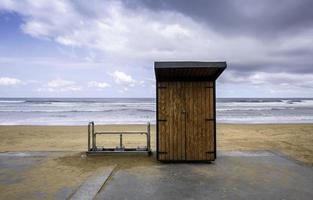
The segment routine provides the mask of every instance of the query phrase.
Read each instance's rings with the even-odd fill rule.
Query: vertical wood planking
[[[182,160],[186,160],[186,127],[187,114],[186,101],[186,89],[185,82],[181,82],[181,96],[183,99],[181,107],[182,105],[182,107],[185,111],[181,118],[181,124],[180,128],[181,132],[181,156]]]
[[[197,136],[198,138],[196,142],[198,147],[198,155],[197,160],[202,160],[202,144],[201,146],[202,140],[201,142],[202,136],[201,127],[203,123],[202,124],[201,107],[201,86],[202,86],[201,82],[197,82],[197,101],[198,99],[197,108],[197,114],[198,118],[197,123]]]
[[[188,127],[190,130],[190,134],[188,135],[188,139],[190,144],[190,148],[187,150],[190,152],[190,156],[189,160],[193,160],[194,158],[194,149],[193,147],[195,127],[194,109],[194,101],[193,94],[194,96],[193,86],[194,86],[193,82],[190,82],[189,91],[190,109],[190,119],[189,117],[190,122],[190,126]]]
[[[178,82],[174,82],[173,98],[174,102],[173,109],[174,107],[174,116],[175,114],[173,125],[173,143],[174,147],[173,154],[173,160],[177,160],[177,152],[178,154],[177,146],[178,148],[177,141],[177,130],[179,114],[178,111],[178,104],[179,100],[177,92]]]
[[[175,148],[175,128],[177,115],[176,110],[176,102],[177,98],[176,100],[175,96],[176,82],[170,82],[172,83],[171,98],[169,99],[168,100],[172,102],[171,110],[172,108],[171,117],[172,120],[171,125],[171,160],[175,160],[175,153],[176,155]]]
[[[190,127],[190,106],[189,89],[189,83],[186,82],[185,85],[185,93],[186,101],[185,99],[186,116],[186,122],[185,120],[186,126],[186,131],[185,129],[186,134],[185,141],[186,139],[185,144],[186,144],[185,151],[186,160],[189,160],[189,143]]]
[[[162,152],[163,150],[162,140],[164,129],[164,128],[159,120],[160,119],[164,116],[163,109],[162,109],[164,106],[164,96],[163,92],[160,88],[162,84],[159,82],[157,86],[158,94],[158,101],[157,99],[158,107],[158,119],[157,123],[159,134],[158,136],[159,152]],[[161,154],[159,154],[159,159],[162,160],[163,160],[163,155]]]
[[[210,133],[209,128],[207,122],[209,122],[205,120],[204,129],[204,146],[205,154],[204,156],[205,160],[209,160],[209,154],[205,152],[207,152],[209,151],[209,147]],[[203,103],[204,109],[204,118],[207,119],[209,118],[209,108],[208,110],[209,102],[209,92],[207,87],[209,87],[209,86],[208,82],[205,82],[204,85],[205,86],[204,91],[204,105]]]
[[[209,132],[210,136],[209,147],[210,152],[213,152],[214,150],[214,123],[213,121],[209,121],[210,133]],[[214,111],[213,109],[214,107],[213,102],[214,104],[213,93],[213,84],[214,83],[210,82],[210,86],[211,88],[209,89],[210,93],[209,95],[210,99],[210,108],[209,106],[210,112],[209,112],[210,114],[210,119],[213,119],[214,121]],[[209,158],[211,159],[209,160],[212,160],[214,156],[215,155],[211,153]]]
[[[159,95],[158,104],[159,102],[158,109],[158,120],[164,120],[167,118],[166,113],[166,93],[166,88],[162,88],[165,87],[166,87],[166,83],[162,82],[159,82],[158,85],[158,91]],[[166,125],[167,122],[163,121],[158,121],[159,137],[159,150],[160,152],[164,152],[166,151],[165,146],[165,141]],[[165,157],[163,153],[159,154],[159,158],[160,160],[164,160]]]
[[[193,116],[194,120],[193,127],[193,142],[192,146],[194,155],[192,160],[197,160],[198,155],[198,151],[199,147],[196,147],[197,141],[198,123],[197,106],[198,102],[197,93],[197,82],[193,82],[192,87],[193,94],[191,98],[193,98]]]
[[[167,121],[164,121],[164,126],[163,139],[162,144],[163,142],[163,152],[167,152],[164,154],[163,155],[163,159],[166,160],[168,159],[168,140],[167,138],[169,134],[170,129],[169,131],[170,117],[171,119],[170,113],[168,108],[169,106],[168,102],[169,94],[169,86],[168,82],[164,82],[166,89],[162,90],[164,91],[165,107],[165,111],[164,112],[166,113],[165,117]]]
[[[202,82],[200,87],[201,91],[201,143],[202,147],[201,156],[202,156],[201,160],[206,160],[206,153],[205,136],[206,135],[205,128],[205,82]]]
[[[179,160],[179,155],[180,151],[179,148],[181,144],[179,142],[179,127],[181,122],[180,117],[182,113],[181,114],[181,110],[182,108],[180,106],[181,98],[179,94],[180,82],[176,82],[175,93],[176,103],[175,108],[176,106],[176,116],[177,114],[175,125],[175,154],[174,158],[175,160]]]
[[[211,138],[209,146],[210,147],[210,151],[213,152],[214,152],[214,139],[215,141],[214,136],[214,122],[212,121],[210,121],[210,130]],[[210,154],[210,159],[213,160],[214,160],[214,154]]]
[[[207,142],[207,151],[210,152],[211,150],[210,144],[211,144],[212,137],[212,133],[210,123],[210,121],[208,121],[206,122],[207,128],[208,139]],[[210,106],[211,104],[211,96],[210,94],[211,88],[207,88],[207,96],[208,100],[207,104],[208,102],[207,113],[207,119],[212,119]],[[208,152],[207,157],[210,161],[211,159],[211,154],[209,153]],[[211,85],[212,84],[208,83],[208,87],[211,87]]]
[[[207,143],[207,151],[209,152],[211,151],[211,147],[212,133],[210,121],[208,121],[206,122],[208,138]],[[208,102],[207,109],[207,119],[212,119],[210,106],[211,104],[211,97],[210,95],[211,89],[212,88],[207,88],[207,96],[208,100],[207,104]],[[207,159],[210,160],[211,160],[211,153],[208,153],[207,155]],[[210,83],[206,83],[208,84],[208,87],[211,87],[211,84]]]
[[[160,121],[158,124],[159,128],[159,150],[168,153],[166,154],[160,154],[159,157],[160,160],[180,160],[185,159],[185,117],[182,111],[184,107],[185,98],[182,96],[186,93],[183,90],[181,82],[163,82],[159,86],[163,88],[159,90],[159,117],[168,120],[165,122]]]
[[[186,123],[186,160],[190,160],[191,154],[191,143],[192,125],[192,111],[191,107],[192,99],[190,98],[191,96],[191,84],[189,81],[187,84],[187,81],[185,85],[186,99],[186,110],[187,114]]]
[[[202,150],[201,139],[202,135],[201,129],[203,122],[202,123],[201,108],[201,86],[202,86],[201,82],[197,82],[197,92],[196,96],[197,100],[197,117],[198,115],[197,124],[197,135],[196,146],[198,146],[197,150],[197,160],[201,160],[202,158]]]
[[[170,130],[171,118],[172,117],[171,114],[170,105],[168,100],[170,97],[170,82],[166,82],[166,91],[165,96],[166,108],[165,106],[166,114],[166,121],[167,119],[165,126],[166,126],[164,134],[164,139],[163,144],[164,142],[164,151],[167,153],[165,154],[164,155],[164,160],[169,160],[169,152],[170,154],[169,143]]]
[[[166,108],[168,111],[168,121],[167,128],[168,130],[166,134],[166,150],[167,148],[166,160],[171,160],[172,156],[171,141],[172,143],[171,136],[171,131],[173,118],[172,111],[172,107],[170,99],[172,98],[172,91],[171,93],[172,87],[172,82],[168,82],[167,84],[169,89],[167,95],[168,95],[166,100],[167,102],[167,108]]]
[[[210,91],[210,109],[211,113],[210,111],[211,117],[212,119],[215,118],[214,112],[215,112],[214,109],[214,100],[215,102],[214,96],[214,92],[215,88],[211,88]],[[211,131],[211,137],[210,148],[212,152],[215,150],[214,147],[215,139],[214,137],[215,125],[214,121],[211,121],[210,125]],[[213,161],[214,157],[214,154],[211,154],[211,158]],[[211,86],[213,87],[213,82],[211,82]],[[215,120],[217,119],[215,119],[213,119]]]
[[[214,123],[213,121],[209,121],[208,123],[209,129],[210,138],[208,146],[209,147],[209,151],[212,152],[214,151]],[[214,107],[213,102],[214,104],[213,93],[213,88],[209,88],[209,117],[210,119],[214,119]],[[214,156],[215,155],[211,153],[210,155],[209,153],[209,159],[212,160],[213,160]],[[213,87],[213,83],[211,81],[210,83],[210,87]]]
[[[181,153],[181,146],[182,148],[181,137],[182,133],[181,132],[182,117],[182,113],[181,111],[183,108],[181,104],[182,100],[181,91],[181,82],[177,82],[177,85],[176,92],[178,100],[177,105],[178,118],[177,121],[176,134],[177,138],[176,139],[176,143],[177,155],[176,160],[182,160]]]
[[[199,82],[199,130],[200,128],[199,133],[200,138],[199,141],[199,145],[201,146],[199,150],[199,160],[204,160],[204,153],[203,136],[203,127],[205,123],[203,122],[205,121],[203,115],[203,103],[202,99],[203,89],[203,82]]]
[[[208,114],[209,116],[208,111],[209,113],[208,107],[209,103],[208,88],[207,89],[208,85],[206,81],[205,83],[204,94],[204,100],[205,98],[204,105],[204,115],[205,119],[204,130],[205,134],[204,141],[205,148],[204,148],[206,152],[210,150],[209,149],[208,147],[209,141],[209,133],[210,135],[208,128],[207,122],[206,119],[208,119]],[[208,154],[206,153],[205,156],[206,161],[208,158]]]
[[[214,110],[212,109],[213,103],[213,97],[212,93],[213,89],[208,87],[213,87],[212,82],[207,82],[205,87],[205,118],[208,119],[213,119]],[[205,146],[205,150],[206,152],[210,152],[214,151],[213,134],[214,134],[213,129],[213,125],[212,127],[213,121],[206,121],[205,126],[205,135],[206,133],[205,142],[206,140]],[[205,157],[206,157],[207,160],[212,160],[213,158],[213,154],[209,153],[207,153]]]
[[[197,118],[194,120],[196,121],[195,126],[195,130],[196,130],[194,134],[195,135],[194,146],[195,151],[195,155],[194,159],[197,160],[199,160],[200,149],[201,147],[199,145],[200,138],[199,129],[199,117],[200,119],[199,112],[199,82],[195,82],[193,89],[195,92],[193,98],[195,98],[194,108],[195,110],[195,116],[193,117]]]
[[[159,154],[159,160],[213,160],[215,155],[207,152],[214,152],[214,121],[205,120],[214,118],[214,109],[213,88],[208,88],[213,86],[212,82],[175,82],[161,82],[157,85],[164,88],[158,88],[159,95],[158,96],[158,109],[159,119],[168,120],[158,122],[159,134],[159,151],[163,152],[167,152],[167,154]],[[186,113],[183,112],[184,109]]]
[[[193,117],[194,119],[193,128],[194,126],[193,131],[193,149],[194,155],[192,160],[198,160],[198,153],[199,149],[198,142],[198,127],[199,129],[198,122],[198,117],[199,119],[198,112],[198,100],[199,100],[197,96],[198,96],[198,86],[197,88],[198,82],[193,82],[192,88],[193,94],[192,99],[193,97]]]
[[[166,100],[167,100],[168,104],[167,111],[168,109],[169,117],[167,126],[168,130],[166,138],[166,147],[167,149],[166,160],[171,160],[172,158],[172,136],[171,131],[173,119],[172,110],[172,91],[171,93],[172,87],[172,82],[168,82],[168,88],[169,88],[168,92],[168,96]]]
[[[193,116],[194,120],[193,127],[194,125],[193,138],[193,149],[194,153],[193,160],[198,160],[198,152],[199,148],[197,144],[198,144],[198,110],[198,100],[197,96],[198,92],[197,82],[193,82],[192,90],[193,92],[193,97],[192,95],[193,101]]]
[[[195,152],[195,160],[199,160],[200,148],[201,148],[199,143],[200,139],[199,128],[199,117],[200,119],[199,112],[199,82],[195,82],[195,85],[193,89],[195,92],[193,99],[194,97],[195,99],[195,106],[194,104],[195,114],[196,119],[195,126],[196,127],[195,136],[194,147],[196,151]]]
[[[190,89],[191,96],[189,97],[191,101],[190,103],[191,111],[191,117],[190,115],[191,121],[191,125],[190,130],[191,128],[190,141],[190,151],[191,153],[190,160],[195,160],[195,148],[194,150],[195,134],[196,129],[195,124],[196,120],[195,113],[195,98],[194,100],[195,91],[193,90],[194,84],[195,83],[191,82]]]
[[[204,115],[204,135],[203,139],[204,143],[203,142],[204,154],[204,159],[207,160],[208,160],[208,154],[205,152],[208,152],[208,143],[209,137],[208,139],[209,133],[207,123],[208,122],[207,119],[209,119],[208,114],[209,116],[207,107],[208,105],[208,101],[209,99],[207,98],[208,88],[209,86],[207,82],[204,82],[203,86],[204,92],[203,91],[204,99],[203,105]]]
[[[175,144],[175,128],[177,120],[177,115],[176,106],[177,100],[175,92],[176,90],[176,82],[171,82],[171,99],[168,100],[171,101],[171,107],[172,111],[171,116],[172,116],[171,129],[171,160],[175,160],[175,153],[176,155],[175,149],[176,145]]]

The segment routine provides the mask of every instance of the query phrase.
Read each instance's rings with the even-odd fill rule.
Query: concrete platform
[[[48,158],[57,158],[64,154],[62,152],[1,152],[0,155],[0,199],[45,199],[47,194],[39,190],[33,189],[36,191],[28,191],[25,193],[16,193],[13,198],[12,197],[8,198],[4,195],[10,188],[16,184],[21,185],[22,180],[29,178],[23,174],[26,173],[34,168],[38,165],[43,162]],[[66,199],[74,192],[76,188],[70,187],[65,187],[60,190],[53,193],[54,199]]]
[[[165,164],[149,167],[139,167],[121,170],[117,171],[112,177],[102,188],[95,199],[165,199],[260,199],[313,199],[313,168],[309,167],[281,155],[267,151],[249,152],[232,151],[219,153],[218,158],[213,164]]]
[[[97,194],[101,188],[105,183],[108,179],[116,166],[117,165],[112,165],[114,166],[108,166],[99,169],[83,183],[73,195],[68,198],[68,199],[73,200],[92,200]]]
[[[193,164],[165,164],[157,162],[152,162],[148,165],[132,165],[133,167],[126,168],[117,166],[114,171],[107,174],[105,170],[100,172],[101,176],[95,171],[95,175],[85,181],[76,187],[66,187],[56,191],[48,195],[58,199],[67,199],[76,195],[75,191],[82,192],[77,196],[86,197],[93,196],[97,193],[95,199],[191,199],[298,199],[313,199],[313,168],[305,165],[280,154],[267,151],[244,152],[238,151],[229,151],[225,152],[218,152],[218,158],[214,163],[208,164],[201,163]],[[54,157],[57,158],[65,154],[54,152],[10,152],[8,153],[0,153],[0,191],[4,191],[13,185],[17,184],[21,184],[22,180],[26,178],[23,174],[48,158]],[[44,199],[47,194],[40,190],[31,192],[17,194],[15,199]],[[143,158],[153,161],[154,158],[147,156]],[[0,199],[7,199],[0,193]],[[109,166],[103,166],[104,169]],[[102,159],[106,159],[104,155]],[[82,159],[78,157],[75,159]]]

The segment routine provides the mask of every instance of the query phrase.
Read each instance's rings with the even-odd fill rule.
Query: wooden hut
[[[216,112],[215,81],[226,67],[226,62],[155,62],[156,89],[157,99],[156,133],[157,137],[157,159],[160,161],[212,161],[216,159]]]

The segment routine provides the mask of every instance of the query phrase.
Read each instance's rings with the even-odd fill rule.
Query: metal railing
[[[90,154],[112,153],[122,153],[126,152],[131,153],[129,152],[140,153],[146,153],[151,154],[150,135],[150,124],[148,121],[146,131],[107,131],[95,132],[95,126],[94,122],[89,122],[88,125],[88,149],[87,153]],[[132,135],[130,134],[135,134],[146,135],[146,146],[141,148],[126,148],[123,144],[123,135]],[[100,147],[102,148],[97,147],[97,143],[96,136],[98,135],[119,135],[119,146],[115,148],[108,148]]]

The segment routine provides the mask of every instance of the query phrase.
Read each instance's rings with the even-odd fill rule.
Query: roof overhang
[[[204,62],[186,61],[182,61],[176,62],[172,61],[170,62],[155,62],[154,64],[156,80],[159,81],[215,81],[226,68],[227,66],[226,62]]]

